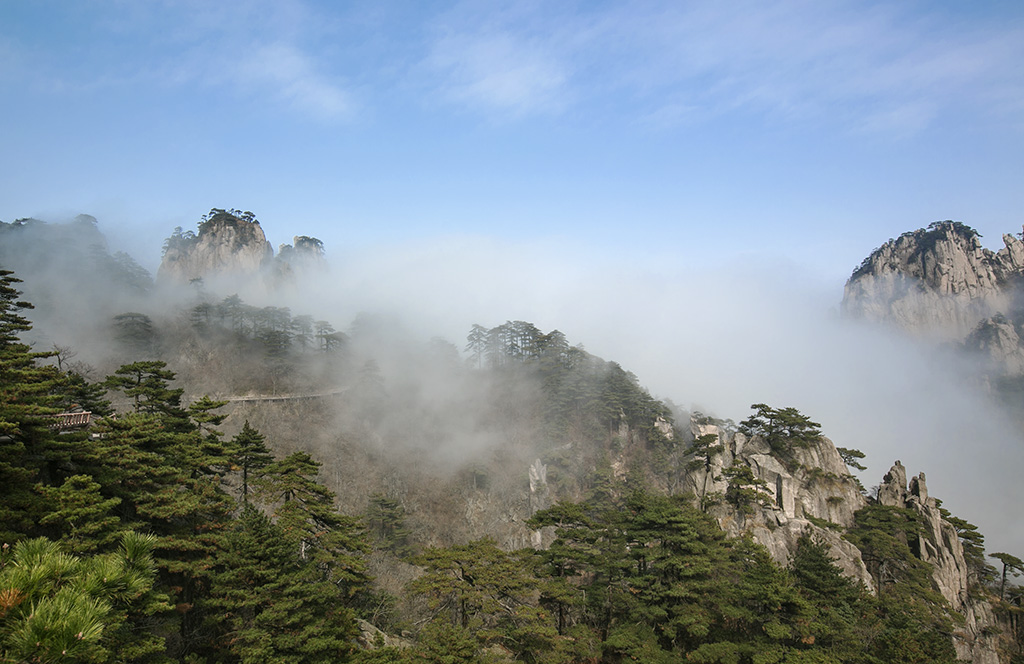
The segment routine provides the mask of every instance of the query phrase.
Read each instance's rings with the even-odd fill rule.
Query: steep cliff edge
[[[933,223],[927,228],[906,233],[876,249],[851,276],[845,287],[842,310],[849,317],[890,324],[914,334],[946,341],[962,341],[980,324],[999,313],[1009,316],[1014,305],[1014,289],[1024,269],[1024,241],[1012,235],[1003,235],[1004,247],[997,252],[982,247],[977,232],[960,222],[947,221]]]
[[[921,528],[916,536],[906,543],[919,560],[930,566],[932,586],[963,619],[952,635],[958,658],[978,664],[998,664],[1006,659],[1002,633],[1007,632],[988,597],[976,587],[957,528],[945,517],[938,501],[929,495],[923,472],[908,482],[906,470],[898,460],[884,478],[874,501],[865,496],[858,482],[848,472],[844,459],[830,440],[822,435],[808,445],[793,448],[791,455],[781,455],[760,435],[751,436],[695,421],[690,423],[695,440],[711,434],[719,441],[718,453],[705,458],[709,463],[692,465],[684,477],[683,487],[704,502],[726,532],[735,537],[749,535],[768,549],[775,561],[786,566],[792,558],[801,535],[807,534],[829,545],[834,562],[848,577],[858,580],[878,594],[878,581],[850,533],[858,527],[858,512],[872,504],[913,511]],[[761,495],[745,507],[729,499],[730,482],[728,468],[750,467],[753,480],[745,485],[758,488]]]
[[[897,460],[878,487],[878,502],[889,507],[908,509],[919,515],[922,528],[913,547],[919,554],[921,559],[932,566],[932,578],[936,588],[956,612],[963,616],[965,622],[954,631],[954,644],[960,659],[978,664],[999,664],[1000,628],[991,604],[987,599],[971,592],[970,570],[956,528],[948,521],[944,519],[937,500],[928,494],[924,472],[911,478],[908,487],[906,469]]]
[[[165,243],[163,259],[158,271],[158,280],[186,283],[194,279],[220,274],[252,275],[257,273],[271,262],[274,253],[259,223],[251,213],[213,209],[199,225],[198,233],[182,232],[179,227]]]
[[[873,582],[855,545],[841,537],[841,529],[853,526],[854,514],[868,503],[856,480],[852,477],[836,448],[828,438],[822,437],[812,445],[794,450],[793,458],[784,462],[774,454],[764,438],[726,430],[716,425],[692,422],[691,427],[696,439],[706,435],[717,436],[722,450],[710,459],[710,467],[691,467],[681,486],[709,506],[708,511],[717,517],[722,528],[732,536],[748,534],[767,548],[777,562],[787,566],[795,551],[800,536],[808,532],[827,542],[838,565],[846,575],[862,582],[869,588],[873,588]],[[763,483],[763,497],[744,508],[728,501],[730,485],[725,469],[739,466],[750,466],[754,478]]]

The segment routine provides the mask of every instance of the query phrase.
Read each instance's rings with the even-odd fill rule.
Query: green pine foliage
[[[252,505],[247,505],[226,538],[225,546],[215,557],[215,571],[204,605],[213,633],[224,634],[226,638],[209,640],[206,645],[213,661],[252,664],[275,662],[300,664],[321,662],[328,663],[344,661],[352,651],[356,628],[354,613],[345,606],[348,594],[344,587],[325,578],[314,561],[302,558],[285,531]]]
[[[663,422],[671,427],[673,420],[671,409],[664,403],[654,398],[639,383],[637,377],[614,362],[607,362],[586,352],[579,346],[570,346],[564,334],[557,330],[544,334],[532,324],[524,321],[509,321],[490,330],[475,324],[467,337],[466,351],[469,355],[469,365],[507,372],[524,370],[537,378],[542,387],[544,398],[543,413],[549,430],[554,437],[561,436],[574,427],[611,439],[617,436],[621,423],[641,433],[648,444],[658,446],[670,446],[670,441],[658,424]]]
[[[358,519],[340,514],[334,507],[334,494],[316,481],[320,466],[307,452],[298,452],[263,467],[257,485],[256,500],[273,507],[273,516],[285,539],[302,560],[310,560],[316,565],[324,579],[347,589],[348,597],[354,597],[367,581],[364,555],[368,550],[364,531]]]
[[[756,412],[739,424],[739,431],[749,436],[760,436],[768,444],[772,451],[776,455],[786,464],[791,467],[797,465],[794,456],[796,449],[809,447],[817,442],[821,437],[820,424],[813,421],[793,407],[773,408],[761,403],[750,406]]]
[[[67,478],[59,487],[40,485],[36,488],[49,499],[54,509],[40,520],[40,525],[52,527],[50,536],[63,544],[65,550],[73,554],[84,554],[110,550],[119,538],[124,526],[113,510],[122,502],[118,497],[104,498],[101,491],[102,487],[89,475],[74,475]]]
[[[241,472],[240,492],[244,503],[248,505],[251,486],[250,478],[273,461],[273,456],[267,446],[265,437],[257,430],[250,425],[246,419],[240,432],[231,441],[230,451],[232,467]]]
[[[31,304],[19,299],[21,294],[15,285],[21,282],[11,271],[0,269],[0,484],[3,488],[4,499],[0,503],[0,541],[6,542],[38,533],[38,522],[52,507],[34,488],[36,481],[52,474],[60,456],[55,433],[51,427],[52,416],[60,412],[58,392],[63,384],[63,378],[56,367],[41,365],[40,361],[51,357],[53,353],[37,353],[20,341],[20,334],[31,329],[31,324],[20,312],[33,308]]]
[[[126,532],[118,552],[79,557],[65,553],[57,543],[41,538],[21,541],[0,557],[0,651],[3,661],[46,662],[111,662],[144,661],[164,649],[162,639],[151,633],[134,630],[134,615],[143,615],[166,607],[160,594],[154,591],[155,569],[151,555],[153,538]]]
[[[873,604],[883,628],[876,640],[877,648],[886,662],[951,662],[956,660],[951,638],[955,618],[948,604],[933,587],[930,566],[919,558],[920,537],[926,536],[919,517],[913,510],[887,506],[873,502],[856,513],[854,527],[844,536],[859,548],[865,563],[874,580],[877,596]]]
[[[405,510],[400,500],[389,498],[383,494],[379,493],[371,496],[367,516],[367,526],[378,548],[385,550],[401,558],[409,557],[412,553],[411,532],[405,523]]]
[[[771,504],[772,495],[767,491],[768,486],[766,482],[755,476],[750,466],[741,463],[737,463],[727,468],[723,469],[721,478],[727,481],[724,499],[736,509],[739,514],[744,515],[752,514],[757,506],[767,506]]]

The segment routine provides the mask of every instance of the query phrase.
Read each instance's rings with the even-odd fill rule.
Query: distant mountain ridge
[[[854,272],[845,286],[842,310],[846,317],[890,324],[914,335],[958,344],[987,358],[998,372],[1016,375],[1024,373],[1024,309],[1019,292],[1024,269],[1024,239],[1010,234],[1003,235],[1004,248],[995,252],[982,246],[977,231],[959,222],[941,221],[891,239],[870,254]]]

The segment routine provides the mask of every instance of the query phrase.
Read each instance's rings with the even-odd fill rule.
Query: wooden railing
[[[59,431],[64,431],[86,427],[91,423],[92,412],[88,411],[79,411],[77,412],[68,412],[56,414],[52,416],[53,422],[49,424],[49,428]]]

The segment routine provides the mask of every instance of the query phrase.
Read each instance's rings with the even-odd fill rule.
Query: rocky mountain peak
[[[959,222],[945,221],[931,224],[928,228],[909,232],[887,242],[870,254],[854,272],[845,287],[842,311],[849,317],[888,323],[914,334],[945,340],[962,341],[979,323],[1000,312],[1007,312],[1012,304],[1012,290],[1024,269],[1024,241],[1013,235],[1003,235],[1004,248],[996,252],[983,248],[977,231]]]
[[[279,280],[291,280],[304,273],[316,273],[326,269],[326,263],[323,242],[315,237],[305,236],[293,236],[293,244],[280,244],[275,261],[275,267]]]
[[[214,208],[198,226],[198,233],[182,232],[179,226],[165,243],[163,259],[158,272],[158,279],[183,282],[219,274],[251,275],[258,272],[273,259],[273,251],[258,221],[252,213]]]

